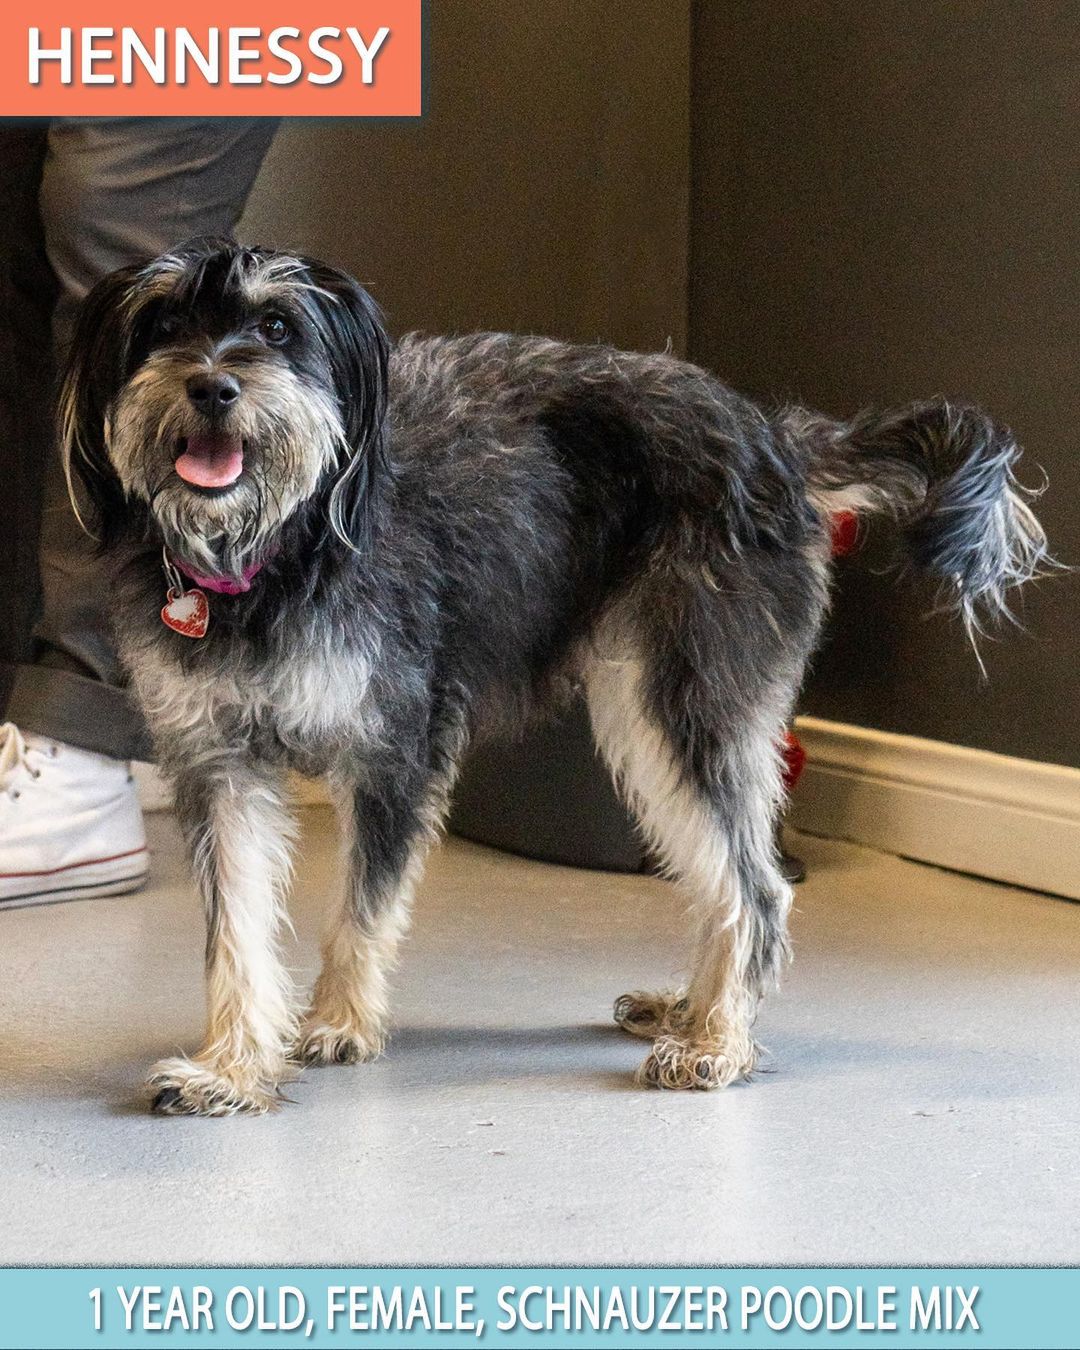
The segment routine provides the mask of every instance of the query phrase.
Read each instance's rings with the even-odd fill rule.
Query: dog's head
[[[194,242],[142,265],[127,267],[98,282],[81,307],[60,398],[60,428],[66,466],[79,475],[91,500],[103,542],[113,542],[137,519],[157,530],[172,553],[207,573],[237,577],[273,549],[278,531],[301,509],[318,511],[338,537],[359,544],[371,480],[382,457],[388,344],[377,307],[358,283],[341,271],[306,258],[216,240]]]

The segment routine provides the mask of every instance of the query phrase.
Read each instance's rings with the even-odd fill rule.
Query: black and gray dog
[[[670,995],[626,994],[614,1006],[618,1023],[653,1042],[642,1080],[665,1089],[722,1087],[753,1070],[756,1005],[784,959],[790,891],[777,869],[773,827],[782,789],[778,747],[828,602],[831,515],[839,509],[890,512],[904,523],[910,560],[940,577],[970,626],[1005,609],[1006,590],[1036,574],[1046,541],[1013,477],[1014,439],[973,407],[934,401],[841,424],[796,408],[768,416],[702,370],[674,358],[500,334],[387,342],[375,304],[353,279],[315,260],[204,240],[104,279],[84,304],[59,408],[68,466],[80,476],[116,568],[120,647],[168,773],[206,904],[210,1028],[195,1056],[159,1062],[149,1077],[157,1110],[218,1115],[272,1107],[292,1062],[349,1064],[378,1054],[387,1028],[387,981],[424,853],[442,819],[461,755],[473,738],[583,690],[598,745],[650,845],[691,895],[696,947],[686,989]],[[301,1015],[277,950],[293,835],[283,778],[287,769],[329,776],[346,809],[352,863],[309,1010]]]

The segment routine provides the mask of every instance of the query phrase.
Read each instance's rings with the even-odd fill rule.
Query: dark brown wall
[[[937,392],[974,397],[1011,424],[1052,483],[1039,511],[1060,555],[1080,563],[1080,7],[1069,3],[969,0],[913,4],[908,0],[759,3],[755,0],[701,1],[694,9],[690,353],[754,396],[793,396],[836,414]],[[819,715],[1070,765],[1080,765],[1080,580],[1048,582],[1026,599],[1027,632],[984,647],[988,686],[954,625],[922,618],[916,596],[871,573],[868,561],[845,567],[831,643],[819,660],[804,705]]]
[[[437,331],[507,328],[657,350],[671,337],[678,350],[685,346],[689,96],[689,3],[624,0],[615,12],[600,0],[533,0],[521,6],[488,0],[429,4],[429,110],[422,123],[292,122],[283,127],[245,217],[244,235],[302,247],[344,263],[370,284],[398,332],[414,327]]]
[[[245,219],[245,234],[335,257],[368,281],[389,312],[393,330],[506,327],[648,348],[689,340],[693,355],[757,397],[793,396],[836,413],[938,391],[978,398],[1013,425],[1053,482],[1041,511],[1059,553],[1080,562],[1077,276],[1080,235],[1080,10],[1070,3],[952,0],[947,4],[702,0],[694,5],[692,80],[689,5],[630,0],[619,6],[551,0],[520,6],[431,4],[429,114],[422,124],[292,123],[284,127]],[[818,714],[1047,760],[1080,765],[1077,578],[1049,583],[1027,598],[1028,632],[985,647],[989,685],[954,627],[921,617],[920,597],[877,577],[866,560],[844,567],[833,633],[806,694],[806,708]]]

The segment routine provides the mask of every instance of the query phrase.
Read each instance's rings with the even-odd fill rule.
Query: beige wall
[[[680,350],[685,344],[686,281],[689,4],[623,0],[616,7],[593,0],[533,0],[521,6],[488,0],[435,0],[429,6],[429,110],[422,123],[302,122],[284,125],[242,225],[246,237],[301,247],[345,264],[369,284],[398,332],[417,327],[435,331],[507,328],[655,349],[671,338]]]
[[[689,174],[689,1],[530,0],[522,6],[488,0],[434,0],[430,4],[429,111],[421,124],[293,122],[282,127],[242,224],[244,237],[301,248],[339,262],[364,280],[387,311],[392,332],[512,329],[649,350],[686,347]],[[634,868],[641,850],[596,761],[582,717],[567,727],[480,754],[459,783],[455,828],[490,841],[550,856]]]

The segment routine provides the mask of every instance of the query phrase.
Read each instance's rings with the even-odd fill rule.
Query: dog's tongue
[[[243,470],[243,446],[240,437],[200,435],[194,435],[187,438],[186,447],[175,462],[174,467],[178,476],[186,482],[195,486],[207,488],[227,487],[238,479]]]

